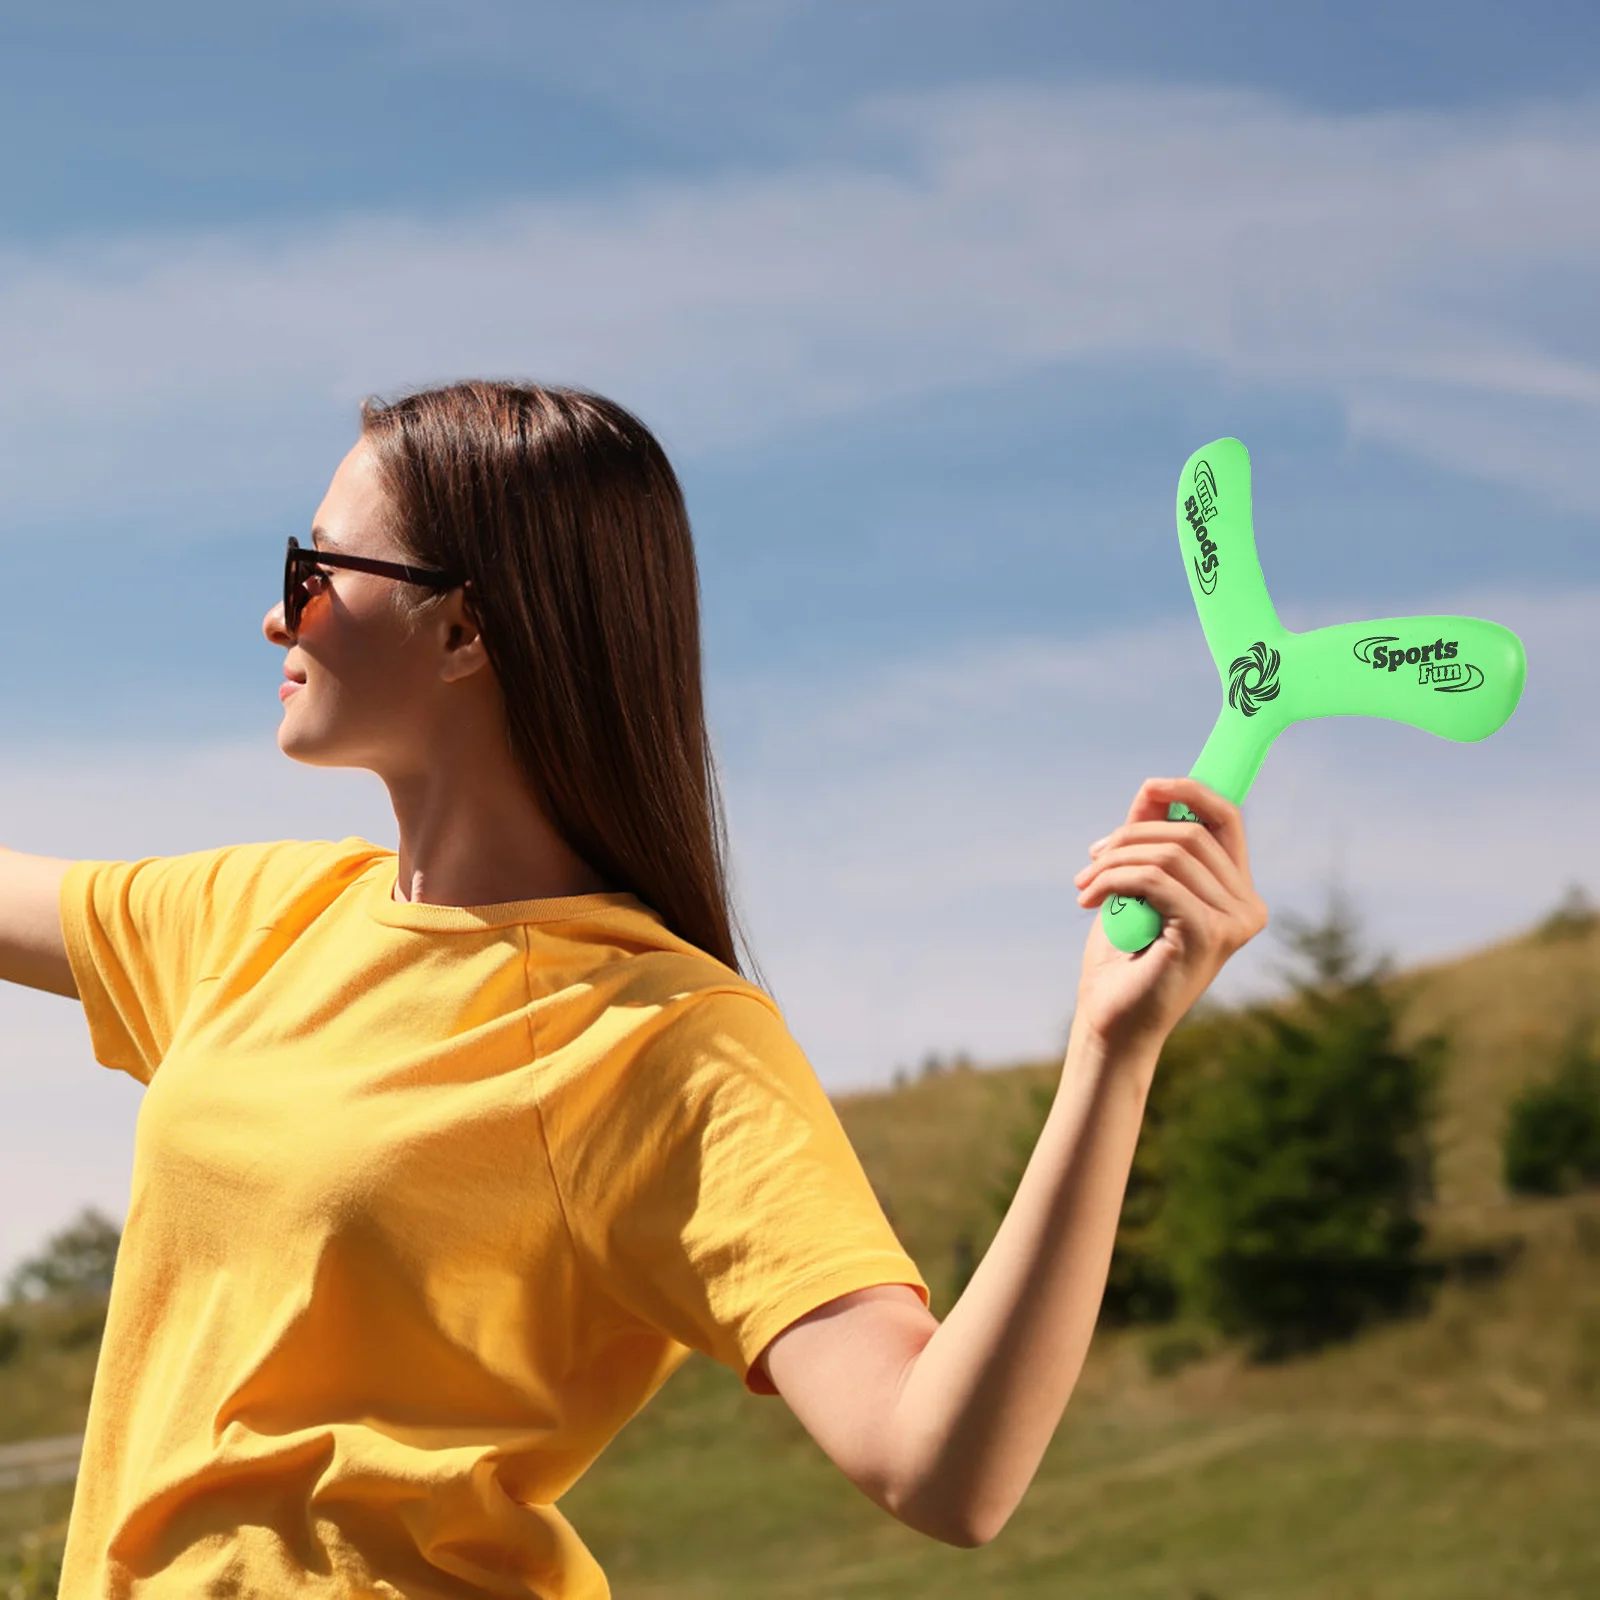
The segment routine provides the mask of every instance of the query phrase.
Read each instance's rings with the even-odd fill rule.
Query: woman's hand
[[[1090,847],[1091,862],[1075,876],[1080,905],[1095,909],[1112,894],[1145,899],[1163,918],[1162,934],[1147,949],[1130,957],[1109,942],[1097,916],[1087,938],[1074,1028],[1086,1027],[1112,1047],[1159,1045],[1208,986],[1228,958],[1267,924],[1267,909],[1252,885],[1242,819],[1238,808],[1193,779],[1148,779],[1139,791],[1122,826]],[[1168,805],[1176,800],[1186,805],[1204,824],[1166,821]]]

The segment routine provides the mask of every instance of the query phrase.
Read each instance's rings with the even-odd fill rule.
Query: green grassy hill
[[[1437,1196],[1430,1210],[1430,1250],[1449,1267],[1426,1312],[1305,1360],[1253,1367],[1227,1347],[1214,1347],[1159,1377],[1160,1330],[1102,1331],[1065,1423],[1026,1502],[998,1541],[981,1551],[956,1552],[911,1535],[867,1503],[826,1462],[778,1401],[753,1401],[727,1372],[692,1360],[563,1503],[607,1567],[619,1597],[828,1596],[1116,1596],[1120,1600],[1401,1600],[1600,1596],[1594,1484],[1600,1481],[1600,1193],[1537,1202],[1507,1197],[1499,1181],[1499,1135],[1508,1099],[1547,1063],[1575,1018],[1600,1012],[1600,929],[1554,938],[1531,935],[1396,979],[1410,994],[1409,1029],[1447,1032],[1454,1046],[1436,1120]],[[957,1068],[840,1102],[841,1115],[900,1233],[944,1305],[963,1257],[982,1250],[994,1227],[988,1195],[1012,1161],[1034,1086],[1054,1080],[1049,1064],[990,1071]],[[41,1337],[0,1368],[0,1439],[68,1431],[82,1420],[90,1347],[47,1350]],[[0,1494],[0,1536],[60,1515],[63,1497],[34,1491]]]

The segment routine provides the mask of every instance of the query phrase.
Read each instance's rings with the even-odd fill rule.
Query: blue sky
[[[303,532],[367,392],[479,372],[593,385],[643,413],[683,474],[702,554],[710,689],[743,899],[759,957],[826,1084],[872,1084],[931,1049],[1001,1059],[1058,1045],[1083,932],[1069,877],[1145,772],[1185,770],[1209,728],[1217,691],[1173,547],[1172,486],[1189,451],[1224,433],[1251,446],[1262,563],[1291,626],[1422,609],[1477,611],[1519,628],[1530,650],[1529,693],[1509,728],[1481,748],[1355,722],[1294,729],[1268,763],[1249,808],[1258,877],[1274,908],[1307,910],[1336,875],[1401,958],[1423,960],[1511,934],[1578,880],[1600,889],[1600,847],[1579,829],[1600,775],[1589,705],[1600,603],[1593,479],[1600,373],[1600,15],[1579,4],[1446,4],[636,3],[575,7],[479,0],[119,8],[69,3],[0,15],[0,507],[15,675],[1,706],[0,836],[17,849],[127,857],[271,836],[393,838],[382,792],[367,778],[293,769],[275,750],[277,655],[258,635],[287,532]],[[0,994],[0,1142],[0,1261],[88,1196],[118,1209],[135,1096],[89,1066],[80,1017],[54,997]],[[1231,994],[1272,981],[1266,940],[1225,976]]]

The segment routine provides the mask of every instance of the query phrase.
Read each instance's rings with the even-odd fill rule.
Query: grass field
[[[1063,1426],[1027,1499],[999,1539],[981,1551],[952,1551],[908,1533],[854,1493],[776,1401],[752,1401],[731,1376],[699,1359],[687,1366],[566,1499],[563,1507],[608,1568],[618,1595],[680,1600],[741,1595],[830,1597],[1071,1596],[1078,1600],[1268,1600],[1463,1600],[1600,1595],[1600,1195],[1507,1209],[1506,1234],[1523,1242],[1500,1273],[1442,1283],[1428,1312],[1312,1358],[1263,1368],[1218,1347],[1164,1379],[1151,1374],[1152,1331],[1103,1333]]]
[[[1088,1600],[1225,1600],[1293,1596],[1317,1600],[1600,1595],[1595,1485],[1600,1472],[1600,1423],[1594,1419],[1404,1412],[1329,1406],[1279,1411],[1246,1402],[1202,1407],[1094,1399],[1074,1406],[1021,1510],[998,1540],[977,1552],[950,1550],[910,1534],[855,1495],[777,1404],[751,1405],[727,1375],[700,1364],[687,1370],[565,1503],[569,1514],[608,1568],[618,1595],[680,1600],[744,1596],[1073,1596]]]
[[[733,1376],[698,1358],[689,1362],[562,1504],[611,1575],[619,1600],[718,1600],[722,1597],[1071,1596],[1078,1600],[1472,1600],[1600,1596],[1600,1194],[1537,1202],[1509,1199],[1499,1185],[1498,1135],[1509,1095],[1544,1065],[1572,1021],[1600,1004],[1600,932],[1580,937],[1518,940],[1400,980],[1414,993],[1410,1027],[1448,1030],[1454,1046],[1436,1128],[1438,1194],[1428,1222],[1441,1278],[1425,1312],[1308,1359],[1261,1367],[1182,1329],[1102,1332],[1065,1422],[1026,1501],[998,1541],[979,1551],[954,1551],[908,1533],[858,1495],[818,1452],[779,1401],[751,1399]],[[1049,1065],[997,1071],[947,1070],[886,1093],[844,1099],[840,1113],[899,1231],[945,1305],[960,1262],[983,1250],[994,1225],[985,1197],[1009,1163],[1035,1086],[1053,1079]],[[82,1424],[93,1344],[36,1338],[0,1374],[0,1440],[64,1433]],[[0,1492],[0,1590],[22,1531],[61,1522],[66,1490]]]
[[[47,1487],[15,1489],[0,1494],[0,1596],[5,1600],[44,1600],[55,1593],[54,1581],[72,1498],[71,1485],[54,1485]]]

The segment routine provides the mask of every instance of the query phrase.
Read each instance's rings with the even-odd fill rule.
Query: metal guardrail
[[[74,1481],[77,1475],[84,1439],[80,1434],[28,1441],[11,1445],[0,1445],[0,1490]]]

